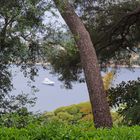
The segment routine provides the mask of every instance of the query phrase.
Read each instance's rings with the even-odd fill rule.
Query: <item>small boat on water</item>
[[[54,82],[47,78],[45,78],[42,82],[43,84],[50,85],[54,85],[55,82]]]

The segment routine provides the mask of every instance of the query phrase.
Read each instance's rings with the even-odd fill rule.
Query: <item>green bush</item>
[[[81,103],[63,107],[61,107],[57,109],[53,112],[47,112],[42,115],[44,119],[49,120],[62,120],[68,123],[75,123],[75,124],[82,121],[82,122],[85,121],[89,121],[93,123],[93,116],[90,102],[83,102]],[[114,124],[116,125],[120,125],[122,122],[122,117],[116,112],[111,112],[112,117],[113,121]]]
[[[44,119],[51,120],[57,120],[64,121],[68,123],[75,123],[82,119],[83,118],[83,114],[86,114],[82,112],[81,113],[80,107],[77,105],[70,105],[72,106],[61,107],[57,109],[53,112],[47,112],[42,115],[44,118]]]
[[[118,108],[118,111],[117,111],[123,118],[123,120],[124,124],[131,125],[140,125],[140,93],[140,78],[137,79],[139,80],[133,81],[135,80],[131,81],[125,82],[124,81],[115,87],[108,90],[109,100],[110,106],[117,108]]]
[[[70,114],[66,112],[59,112],[57,115],[58,118],[63,121],[67,121],[68,122],[73,120],[73,115]]]
[[[58,108],[59,109],[54,110],[54,112],[47,112],[40,116],[44,117],[43,118],[43,120],[53,120],[66,121],[64,122],[75,124],[82,121],[82,122],[84,121],[88,121],[93,123],[93,116],[90,102],[82,102],[84,103],[77,104],[72,105]],[[113,123],[116,125],[121,124],[122,120],[122,117],[116,112],[111,112],[112,117],[113,119]]]
[[[122,127],[118,128],[118,127],[110,129],[97,129],[97,130],[93,127],[92,123],[88,122],[82,122],[78,124],[72,125],[73,124],[69,125],[67,123],[63,123],[58,121],[50,121],[45,124],[41,125],[33,124],[28,125],[28,127],[26,128],[16,129],[18,128],[9,128],[3,127],[5,128],[0,128],[0,139],[3,140],[139,140],[140,138],[140,126],[128,127]]]
[[[73,115],[79,112],[79,109],[77,105],[70,105],[72,106],[61,107],[55,110],[54,112],[56,115],[60,112],[66,112],[72,115]]]
[[[30,124],[33,123],[37,122],[35,123],[39,122],[39,117],[36,117],[38,116],[32,114],[32,113],[27,110],[28,109],[24,107],[22,108],[17,110],[17,111],[9,113],[4,114],[0,116],[0,127],[9,127],[22,128],[26,127]]]

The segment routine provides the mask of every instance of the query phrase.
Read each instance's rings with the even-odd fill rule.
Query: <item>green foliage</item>
[[[81,81],[81,79],[80,75],[82,71],[81,68],[79,52],[77,47],[73,40],[63,41],[61,44],[62,45],[53,45],[52,47],[50,46],[47,47],[47,51],[46,52],[48,61],[51,63],[53,70],[53,72],[58,73],[60,75],[59,78],[60,81],[64,81],[64,83],[65,87],[70,88],[72,88],[71,82],[76,81]]]
[[[10,81],[10,72],[6,70],[8,69],[6,64],[13,63],[23,64],[23,67],[27,67],[27,63],[33,64],[37,62],[48,61],[52,64],[53,68],[53,72],[59,73],[59,79],[64,82],[65,87],[72,88],[71,82],[77,81],[82,82],[84,81],[83,76],[81,73],[83,71],[81,65],[79,53],[69,31],[59,30],[56,35],[57,26],[55,30],[50,23],[47,21],[48,24],[44,25],[42,22],[44,18],[44,12],[51,12],[53,17],[57,14],[51,9],[52,5],[51,2],[43,0],[13,0],[15,1],[2,0],[0,3],[1,4],[0,11],[0,51],[1,49],[0,56],[1,57],[0,64],[0,70],[3,71],[0,75],[2,78],[0,81],[0,85],[5,84],[8,91],[12,89]],[[120,20],[126,13],[134,11],[139,5],[139,1],[135,0],[119,1],[114,1],[110,0],[105,2],[100,0],[98,1],[89,2],[85,0],[76,0],[71,4],[73,4],[79,15],[85,24],[86,27],[89,32],[94,45],[97,51],[98,56],[100,63],[104,63],[110,59],[115,58],[113,60],[118,62],[119,57],[123,61],[129,63],[130,56],[131,52],[126,51],[126,47],[132,48],[138,51],[137,45],[139,42],[139,16],[133,16],[119,22]],[[53,46],[56,44],[61,44],[65,51],[59,51],[54,49],[50,49],[50,42],[52,42]],[[114,25],[117,28],[113,33]],[[40,36],[42,36],[42,40],[40,43]],[[9,75],[5,74],[3,77],[3,72]],[[117,27],[115,25],[119,23]],[[68,40],[65,43],[64,40]],[[5,66],[5,72],[3,69]],[[112,53],[107,53],[110,51]]]
[[[100,63],[103,63],[111,59],[112,60],[118,63],[118,59],[128,64],[129,64],[129,62],[130,56],[132,52],[126,49],[128,49],[128,48],[136,50],[137,47],[138,49],[138,43],[140,42],[139,35],[140,35],[139,20],[137,17],[140,13],[129,15],[127,17],[127,14],[132,12],[136,10],[139,6],[138,5],[140,4],[138,0],[112,0],[104,1],[106,0],[101,1],[101,0],[90,2],[84,0],[82,1],[76,0],[75,5],[76,9],[78,9],[79,15],[85,24],[86,27],[90,34],[92,40],[97,52],[98,56],[101,61]],[[112,53],[107,53],[110,51]]]
[[[64,107],[61,107],[52,112],[47,112],[41,115],[42,116],[42,120],[45,121],[55,120],[64,122],[70,124],[76,124],[82,122],[80,123],[85,122],[91,122],[93,125],[93,116],[90,102],[83,102],[85,103],[75,104],[77,105],[72,105]],[[113,124],[116,125],[121,125],[122,123],[122,117],[116,112],[111,112],[112,117],[113,121]]]
[[[85,77],[84,79],[83,71],[81,65],[79,52],[77,47],[74,41],[72,40],[68,40],[64,42],[61,42],[61,45],[57,45],[51,44],[54,46],[49,46],[45,48],[47,49],[46,52],[48,61],[51,63],[51,67],[53,72],[51,73],[57,73],[59,76],[59,80],[63,82],[64,82],[65,89],[66,88],[71,89],[72,87],[72,82],[78,82],[80,83],[85,82]],[[103,77],[104,82],[104,86],[106,90],[108,89],[111,84],[112,81],[114,77],[114,73],[112,72],[108,72],[104,78]]]
[[[119,113],[115,112],[111,112],[112,119],[113,121],[113,125],[116,126],[122,126],[123,124],[123,118]]]
[[[50,112],[43,114],[34,115],[31,113],[25,108],[20,109],[15,112],[11,113],[8,113],[0,117],[0,138],[6,140],[16,139],[21,140],[27,139],[28,140],[33,140],[37,139],[42,140],[50,139],[55,140],[60,140],[64,139],[69,140],[76,140],[96,139],[94,140],[101,139],[109,140],[116,139],[129,140],[138,138],[139,139],[140,134],[139,136],[140,127],[137,126],[133,127],[124,127],[108,129],[96,129],[94,128],[92,119],[85,119],[86,116],[91,115],[91,106],[89,102],[85,102],[87,103],[81,103],[77,105],[67,106],[69,107],[63,107],[59,108],[53,112]],[[115,117],[114,118],[115,120],[118,116],[114,113]],[[129,136],[128,134],[129,131]]]
[[[9,64],[9,62],[12,62],[19,63],[20,61],[25,62],[29,57],[29,51],[35,46],[33,46],[29,50],[28,45],[28,43],[37,42],[36,38],[36,34],[40,32],[39,30],[42,30],[42,18],[44,14],[46,5],[43,4],[45,4],[43,0],[39,1],[38,0],[34,0],[34,2],[31,1],[33,0],[26,0],[24,1],[20,0],[8,1],[2,0],[1,3],[2,3],[0,9],[0,44],[1,52],[0,54],[2,58],[0,62],[3,62],[3,64]]]
[[[62,107],[61,107],[55,110],[54,112],[57,116],[57,113],[62,112],[68,112],[70,114],[75,114],[79,112],[79,110],[76,105],[70,105],[72,106]]]
[[[136,140],[140,139],[140,128],[139,126],[131,127],[124,127],[108,129],[97,129],[97,130],[89,123],[80,123],[76,125],[68,125],[64,123],[56,121],[51,121],[44,125],[38,125],[34,124],[30,125],[26,128],[16,129],[18,128],[0,128],[0,136],[2,140],[10,140],[14,139],[23,140],[46,140],[113,140],[111,139],[120,140]]]
[[[73,115],[70,114],[66,112],[59,112],[57,115],[57,116],[60,120],[69,122],[73,120]]]
[[[6,127],[10,128],[8,127],[22,128],[27,127],[29,124],[37,122],[37,119],[35,115],[31,115],[33,114],[27,110],[28,109],[24,107],[17,110],[17,111],[10,113],[6,113],[0,116],[0,127]]]
[[[44,18],[45,12],[47,12],[51,13],[51,3],[45,0],[15,0],[11,1],[7,0],[1,0],[0,3],[0,57],[0,89],[0,93],[5,93],[5,94],[12,90],[11,77],[12,79],[11,71],[10,73],[9,67],[14,67],[10,65],[12,64],[16,64],[14,65],[20,66],[21,70],[26,77],[29,76],[33,81],[33,76],[35,76],[37,72],[37,70],[34,66],[35,62],[43,61],[41,41],[39,40],[42,39],[42,41],[45,34],[47,37],[50,27],[49,23],[45,26],[43,22]]]
[[[53,112],[48,112],[43,114],[42,116],[44,119],[45,120],[55,120],[64,121],[69,124],[70,122],[70,124],[73,123],[71,124],[75,123],[75,124],[81,121],[89,121],[93,122],[93,117],[91,109],[91,106],[89,102],[85,102],[87,103],[82,103],[75,105],[68,106],[64,107],[61,107],[57,109]]]
[[[111,106],[113,107],[117,107],[118,109],[118,113],[123,116],[123,120],[125,124],[130,125],[139,125],[140,123],[140,112],[138,111],[140,108],[140,80],[139,77],[137,81],[132,80],[134,81],[123,82],[118,85],[115,87],[108,90],[109,100]]]
[[[0,111],[0,115],[3,114],[16,111],[21,108],[26,106],[28,104],[35,102],[35,100],[30,100],[28,96],[24,94],[21,94],[17,96],[9,94],[9,93],[13,88],[13,86],[11,82],[12,78],[11,70],[15,65],[20,67],[25,77],[29,76],[31,80],[35,80],[33,78],[37,73],[37,69],[33,66],[36,61],[37,61],[39,53],[39,47],[38,34],[42,33],[43,36],[43,31],[45,30],[44,26],[42,22],[43,20],[44,12],[48,10],[49,8],[46,1],[42,0],[8,0],[1,0],[0,3],[0,59]]]
[[[102,69],[106,68],[106,64],[109,62],[116,64],[124,64],[131,65],[130,61],[132,57],[132,53],[135,52],[139,54],[140,50],[139,46],[140,38],[139,40],[140,32],[139,20],[140,11],[136,14],[130,15],[132,16],[126,15],[135,11],[140,5],[140,1],[136,0],[106,0],[108,1],[102,0],[91,1],[83,0],[76,0],[72,3],[75,8],[75,10],[78,14],[78,15],[82,20],[86,27],[89,33],[97,53],[99,61]],[[78,81],[85,81],[81,78],[82,76],[78,73],[83,71],[82,70],[80,59],[79,52],[73,53],[69,50],[66,52],[60,52],[58,56],[54,53],[49,59],[53,67],[54,71],[60,75],[61,79],[66,85],[66,87],[73,87],[69,82]],[[71,37],[69,34],[71,45],[66,45],[74,50],[75,46],[75,42],[71,42]],[[63,45],[62,40],[59,44]],[[64,38],[61,39],[64,40]]]
[[[0,96],[0,116],[4,114],[9,113],[15,112],[20,109],[24,107],[31,106],[33,106],[35,104],[36,98],[37,97],[32,97],[27,94],[22,94],[24,93],[17,95],[6,95],[5,93],[1,93]]]

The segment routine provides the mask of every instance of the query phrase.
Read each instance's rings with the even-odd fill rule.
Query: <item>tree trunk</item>
[[[75,12],[73,7],[71,6],[67,0],[54,0],[55,3],[57,7],[63,18],[73,34],[80,53],[81,60],[82,66],[84,70],[85,77],[88,89],[90,100],[92,107],[93,114],[94,118],[94,124],[96,128],[103,127],[112,127],[112,120],[110,112],[109,107],[104,89],[102,79],[98,62],[95,50],[91,40],[90,36],[81,20],[80,19]]]

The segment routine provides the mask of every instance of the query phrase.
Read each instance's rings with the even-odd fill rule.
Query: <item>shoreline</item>
[[[104,68],[108,68],[106,67],[111,68],[140,68],[140,65],[121,65],[117,64],[119,65],[111,64],[110,65],[108,64],[100,67]],[[33,65],[31,64],[35,65],[40,66],[42,65],[43,66],[49,66],[52,64],[48,62],[44,63],[38,62],[34,64],[33,64],[34,63],[28,63],[26,64],[29,65]]]
[[[128,65],[109,65],[106,67],[117,68],[140,68],[140,65],[130,65],[132,66]]]
[[[110,64],[112,65],[108,65],[104,66],[107,67],[116,68],[114,67],[118,68],[140,68],[140,65],[130,65],[132,66],[128,65],[118,65]],[[39,62],[35,64],[38,65],[43,65],[47,66],[51,65],[49,62],[45,63],[44,63]]]

